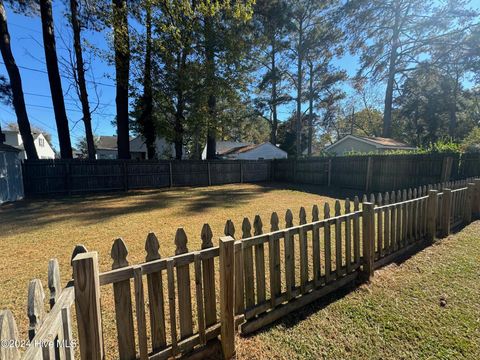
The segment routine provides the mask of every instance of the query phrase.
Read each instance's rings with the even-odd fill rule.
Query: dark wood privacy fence
[[[427,154],[414,154],[410,155],[383,155],[338,157],[295,160],[296,159],[275,160],[273,168],[273,180],[283,181],[349,188],[365,191],[385,191],[392,189],[415,187],[425,184],[442,182],[476,176],[480,176],[480,154]]]
[[[42,160],[30,161],[26,160],[23,165],[24,183],[26,196],[53,194],[68,194],[109,191],[125,191],[129,190],[181,186],[199,186],[218,185],[232,183],[269,181],[270,177],[271,162],[266,160],[250,161],[145,161],[125,160]]]
[[[174,240],[176,247],[175,256],[160,258],[160,242],[153,233],[147,234],[145,262],[132,265],[128,263],[128,251],[123,239],[116,239],[112,246],[112,270],[100,273],[97,254],[78,245],[73,254],[73,287],[61,288],[57,260],[49,262],[50,313],[45,314],[43,289],[39,280],[32,280],[29,285],[28,313],[30,321],[30,340],[21,359],[73,359],[73,348],[64,346],[72,343],[70,306],[75,303],[80,359],[102,359],[106,356],[123,359],[165,359],[198,351],[197,358],[204,356],[218,336],[224,358],[231,358],[235,351],[235,333],[248,334],[357,279],[367,281],[373,276],[376,269],[398,258],[429,245],[437,238],[448,236],[451,228],[469,224],[473,216],[480,217],[480,179],[469,182],[465,180],[418,187],[401,191],[380,193],[335,203],[332,209],[326,203],[321,209],[315,204],[309,215],[303,206],[296,216],[288,209],[283,217],[274,212],[267,223],[257,215],[254,219],[244,218],[240,230],[236,230],[234,223],[228,220],[218,246],[213,245],[214,234],[207,223],[201,229],[202,250],[189,251],[187,233],[179,227]],[[2,360],[19,359],[21,355],[14,344],[20,344],[14,319],[8,310],[0,313],[0,341],[13,347],[2,348]],[[113,311],[118,334],[103,333],[102,315]],[[99,299],[107,287],[113,287],[114,308],[102,307]],[[106,337],[116,339],[116,346],[106,348],[103,341]]]
[[[351,188],[369,192],[412,187],[430,183],[436,183],[476,176],[480,176],[480,154],[429,154],[427,155],[390,155],[356,156],[326,158],[246,161],[229,160],[221,161],[176,161],[74,160],[47,160],[25,161],[23,165],[23,177],[26,196],[57,194],[68,194],[109,191],[119,191],[180,186],[203,186],[233,183],[270,181],[270,180]]]

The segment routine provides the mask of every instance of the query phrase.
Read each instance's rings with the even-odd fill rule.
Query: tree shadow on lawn
[[[360,190],[353,189],[349,189],[338,187],[330,186],[330,187],[322,185],[302,184],[294,183],[272,182],[274,183],[269,183],[265,186],[278,190],[288,190],[297,191],[301,192],[306,193],[343,200],[347,198],[353,200],[355,196],[358,196],[360,201],[364,193]]]
[[[222,185],[209,187],[181,187],[150,190],[134,190],[127,192],[115,192],[99,194],[81,194],[68,196],[53,196],[49,198],[34,198],[9,204],[5,204],[0,207],[0,229],[4,232],[14,231],[19,234],[24,231],[33,230],[58,222],[67,221],[73,217],[77,221],[86,225],[100,223],[116,217],[131,214],[139,214],[164,209],[180,212],[178,216],[187,216],[211,209],[218,208],[227,209],[246,203],[271,191],[284,190],[290,190],[333,198],[343,199],[350,196],[352,200],[356,191],[323,186],[285,183],[255,183],[256,187],[250,186],[246,188],[241,184]]]
[[[274,189],[263,186],[237,189],[230,187],[215,186],[206,188],[197,188],[187,187],[183,188],[120,192],[115,192],[104,194],[73,195],[69,197],[57,197],[50,199],[31,199],[3,205],[0,209],[1,213],[0,220],[0,228],[7,232],[13,225],[16,231],[35,229],[50,224],[67,220],[73,217],[78,221],[88,224],[98,223],[119,216],[130,214],[146,213],[157,210],[181,208],[182,215],[186,216],[213,208],[230,208],[245,203]]]
[[[357,278],[344,286],[326,295],[315,301],[300,308],[254,332],[242,337],[249,338],[258,334],[267,332],[271,329],[277,326],[280,326],[287,329],[294,327],[301,322],[306,320],[311,316],[327,307],[335,302],[340,300],[355,291],[361,289],[361,286],[366,283]],[[399,266],[417,254],[434,245],[430,245],[425,242],[419,244],[403,254],[400,255],[389,263],[379,267],[376,271],[386,270],[389,265],[394,265]]]

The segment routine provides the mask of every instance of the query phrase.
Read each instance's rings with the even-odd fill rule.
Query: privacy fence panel
[[[332,158],[331,175],[331,183],[336,186],[341,187],[357,189],[366,189],[366,183],[368,167],[368,157],[364,156],[352,156],[350,157],[342,157]]]
[[[268,160],[259,160],[257,161],[252,160],[248,161],[242,161],[242,165],[243,167],[242,171],[243,181],[246,182],[259,182],[271,179],[271,174],[272,162]]]
[[[44,160],[30,161],[26,160],[23,165],[24,183],[27,196],[54,194],[68,194],[110,191],[126,191],[132,189],[146,189],[176,186],[203,186],[245,182],[258,182],[270,180],[271,166],[270,161],[263,160],[257,161],[238,161],[234,160],[218,161],[164,161],[144,160],[140,161],[132,160]]]
[[[444,160],[448,158],[443,155],[430,155],[418,155],[376,156],[372,157],[372,169],[371,190],[376,191],[385,191],[391,189],[408,188],[420,185],[442,181],[448,181],[456,173],[455,169],[458,168],[458,158],[452,157],[450,161]],[[448,178],[443,178],[442,175],[448,173]]]
[[[471,153],[469,154],[465,154],[461,157],[459,174],[458,178],[465,178],[472,177],[480,175],[480,153]]]
[[[306,160],[302,159],[297,161],[295,171],[295,181],[299,183],[313,184],[320,185],[328,185],[328,181],[329,159],[322,159]]]
[[[457,154],[412,154],[410,155],[387,155],[353,156],[307,159],[274,160],[273,165],[274,180],[321,185],[330,185],[338,187],[356,189],[371,192],[381,192],[393,189],[416,187],[423,184],[445,182],[451,180],[476,176],[480,175],[480,154],[466,154],[461,157]]]

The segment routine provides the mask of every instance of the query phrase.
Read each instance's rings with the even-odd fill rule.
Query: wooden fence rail
[[[248,334],[356,280],[369,281],[376,269],[428,245],[438,237],[448,236],[450,229],[467,224],[475,217],[480,217],[480,180],[451,182],[367,196],[335,202],[333,208],[327,203],[322,207],[322,216],[316,204],[310,211],[301,207],[297,216],[289,209],[282,217],[273,212],[268,223],[258,215],[252,220],[245,218],[238,236],[234,223],[228,220],[218,246],[214,246],[212,229],[206,223],[201,230],[202,250],[192,251],[188,250],[188,236],[182,228],[177,229],[174,241],[176,246],[175,256],[161,258],[159,241],[153,233],[148,234],[145,244],[145,263],[129,264],[127,246],[122,239],[114,240],[111,251],[112,270],[99,272],[97,254],[78,247],[73,258],[73,285],[60,291],[58,264],[53,259],[48,266],[51,311],[46,315],[42,312],[44,301],[43,289],[39,280],[32,280],[29,287],[30,338],[46,346],[29,346],[21,358],[72,359],[73,353],[57,345],[71,340],[69,307],[75,301],[80,359],[103,359],[107,353],[122,359],[165,359],[176,356],[194,354],[202,356],[216,343],[226,359],[235,354],[235,333]],[[104,333],[102,314],[113,310],[117,333],[115,349],[104,347],[104,338],[114,334]],[[18,339],[14,319],[7,310],[0,314],[0,339]],[[114,309],[102,308],[100,298],[107,287],[113,287]],[[15,349],[3,350],[1,359],[19,359],[21,354]]]

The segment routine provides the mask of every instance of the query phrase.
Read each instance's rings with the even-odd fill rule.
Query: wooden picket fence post
[[[8,346],[8,344],[12,343],[19,340],[19,336],[17,326],[13,315],[10,310],[2,310],[0,313],[0,340],[2,341],[2,345],[0,348],[0,359],[11,360],[20,360],[20,351],[18,346]],[[5,342],[6,346],[3,345]]]
[[[102,328],[100,300],[99,269],[97,252],[88,252],[79,254],[73,259],[74,288],[75,292],[75,304],[77,316],[77,325],[81,359],[103,360],[104,356],[104,350]]]
[[[450,233],[450,221],[451,217],[452,197],[452,190],[446,187],[443,191],[443,197],[442,202],[443,200],[442,212],[441,217],[442,215],[441,222],[441,233],[442,237],[447,237]]]
[[[436,228],[437,210],[438,196],[437,198],[438,190],[429,190],[428,196],[427,207],[427,227],[426,240],[431,243],[433,243],[435,239],[436,235]]]
[[[220,311],[221,333],[221,343],[223,355],[225,359],[229,359],[233,357],[235,353],[235,334],[234,311],[235,294],[234,283],[235,265],[234,246],[235,240],[230,236],[220,237],[219,248],[219,253],[220,289]]]
[[[363,210],[363,214],[362,218],[363,224],[363,262],[362,271],[364,278],[364,280],[369,281],[373,276],[374,272],[375,250],[375,236],[374,217],[375,215],[374,210],[375,204],[368,202],[363,202],[362,208]]]

